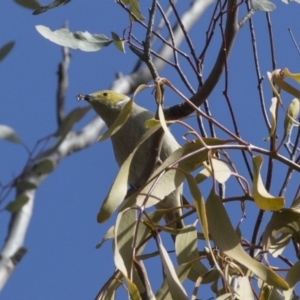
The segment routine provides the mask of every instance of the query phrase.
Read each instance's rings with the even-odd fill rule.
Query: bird
[[[120,168],[123,163],[137,145],[140,138],[148,129],[144,122],[155,117],[154,113],[134,103],[129,117],[125,123],[116,133],[111,136],[112,145],[116,161]],[[110,90],[103,90],[87,95],[77,94],[78,99],[87,101],[95,111],[103,120],[108,128],[111,126],[119,115],[124,105],[130,101],[130,97]],[[183,221],[179,218],[182,214],[182,185],[156,204],[156,208],[161,209],[166,209],[175,208],[167,212],[164,216],[165,222],[169,223],[175,219],[179,219],[175,222],[171,223],[170,227],[180,229],[184,227]],[[132,187],[139,188],[140,180],[151,151],[151,147],[154,137],[150,136],[139,148],[133,157],[129,171],[128,184]],[[163,134],[161,148],[159,152],[159,160],[162,162],[170,156],[173,152],[177,150],[180,146],[172,135],[167,135]]]

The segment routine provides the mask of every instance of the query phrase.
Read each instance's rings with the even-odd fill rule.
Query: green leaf
[[[127,283],[128,287],[129,293],[132,299],[140,300],[139,291],[137,290],[143,291],[143,286],[137,274],[136,270],[133,266],[132,261],[133,248],[134,234],[137,218],[135,209],[129,209],[118,214],[115,226],[115,230],[114,259],[116,267],[121,271]],[[130,279],[131,274],[133,274],[134,280]]]
[[[8,54],[12,49],[14,47],[15,43],[14,41],[11,41],[0,48],[0,61],[2,61]]]
[[[173,300],[183,300],[188,299],[186,292],[181,284],[177,274],[170,258],[168,254],[161,241],[158,242],[158,247],[163,267],[165,276],[166,276],[166,280],[168,284],[169,290]]]
[[[211,162],[212,164],[212,166],[205,162],[203,164],[207,170],[208,170],[211,175],[214,174],[214,179],[220,183],[224,183],[228,180],[232,173],[230,169],[225,162],[215,158],[212,158]]]
[[[275,90],[275,94],[278,98],[278,93],[273,85],[272,82],[273,80],[277,86],[281,89],[292,95],[297,98],[300,99],[300,91],[288,83],[284,81],[286,77],[290,78],[294,80],[298,83],[300,83],[300,73],[290,73],[288,69],[286,68],[284,69],[280,69],[274,70],[271,74],[267,72],[269,80],[271,84],[272,89],[274,92],[274,88]],[[282,103],[281,99],[279,103]]]
[[[276,109],[278,101],[277,97],[273,97],[271,100],[272,103],[270,108],[271,116],[271,126],[270,130],[269,135],[268,137],[264,138],[264,141],[268,141],[273,134],[274,134],[276,127]]]
[[[146,204],[146,207],[152,206],[158,203],[162,199],[169,194],[174,191],[181,185],[185,178],[185,174],[182,172],[189,173],[201,166],[203,162],[207,160],[207,154],[209,150],[203,147],[202,142],[198,141],[188,143],[173,152],[171,156],[164,161],[155,171],[149,180],[147,185],[142,189],[137,198],[137,204],[140,205],[144,202],[145,197],[151,192],[151,193]],[[153,184],[156,177],[160,175],[161,171],[165,173],[163,175],[155,185],[154,189],[152,189]],[[180,160],[179,164],[176,162]],[[168,169],[168,171],[164,172],[166,169]],[[172,166],[172,168],[168,167]]]
[[[289,105],[287,110],[284,122],[284,130],[285,136],[289,136],[291,134],[291,130],[299,114],[300,108],[300,103],[299,99],[295,98],[294,98]]]
[[[125,41],[120,38],[116,33],[112,32],[111,31],[112,37],[113,43],[114,43],[118,50],[119,50],[124,53],[125,53],[125,46],[124,48]]]
[[[15,213],[19,211],[29,200],[29,199],[30,198],[23,194],[21,194],[12,202],[11,202],[6,206],[6,210],[11,211],[9,212]]]
[[[216,262],[216,260],[213,255],[214,255],[211,248],[210,243],[209,231],[208,224],[206,209],[205,203],[200,190],[195,179],[192,175],[193,174],[186,174],[186,178],[188,185],[197,213],[201,226],[205,240],[209,248],[210,254],[211,255],[213,260]],[[201,281],[204,283],[208,283],[217,280],[217,279],[220,275],[217,269],[215,269],[215,270],[207,272],[205,275],[204,279]],[[201,276],[200,273],[199,276]],[[197,236],[198,238],[198,233]]]
[[[216,245],[227,255],[239,263],[242,264],[268,284],[280,289],[287,290],[289,287],[287,283],[278,275],[270,269],[252,258],[246,253],[240,244],[238,238],[229,218],[222,202],[218,195],[212,190],[206,202],[206,208],[208,223],[209,232]]]
[[[62,122],[61,126],[60,126],[55,134],[56,136],[60,136],[65,137],[69,132],[72,128],[74,124],[81,120],[90,109],[89,105],[88,107],[78,108],[73,109],[64,119]]]
[[[162,285],[157,292],[155,296],[156,298],[156,300],[166,300],[173,299],[171,295],[170,288],[168,285],[168,284],[166,277]],[[182,282],[186,279],[191,267],[191,263],[185,263],[187,264],[182,264],[176,268],[176,273],[180,281],[181,282]]]
[[[114,259],[116,267],[123,273],[123,275],[128,277],[130,276],[132,263],[133,243],[134,234],[137,220],[136,213],[136,209],[129,209],[119,213],[116,221],[114,233],[115,240],[114,251]]]
[[[240,276],[238,279],[238,283],[237,294],[239,297],[239,299],[248,300],[253,300],[254,298],[254,293],[253,295],[251,284],[250,284],[248,276]]]
[[[207,283],[205,276],[208,272],[207,268],[201,263],[197,246],[197,232],[195,226],[186,226],[185,228],[181,229],[179,233],[176,237],[175,248],[178,264],[180,265],[191,262],[192,263],[190,272],[188,274],[188,278],[193,281],[196,282],[199,277],[205,278],[201,283]]]
[[[22,6],[23,7],[30,9],[36,9],[40,7],[40,5],[38,1],[32,0],[14,0],[14,2]]]
[[[255,156],[252,158],[253,166],[253,190],[252,188],[253,197],[257,206],[261,209],[266,210],[273,211],[277,211],[283,208],[285,203],[285,199],[282,197],[274,197],[267,192],[262,181],[260,173],[261,166],[263,161],[262,156],[258,155],[259,156]]]
[[[296,212],[300,213],[300,197],[297,198],[292,202],[291,209]]]
[[[201,183],[211,176],[211,174],[205,167],[204,169],[199,172],[199,173],[195,178],[196,182],[199,184]]]
[[[139,5],[138,0],[121,0],[124,4],[129,6],[129,9],[132,14],[139,20],[144,20],[144,18],[141,13],[139,7]],[[131,16],[130,15],[130,19],[134,21],[136,20]]]
[[[53,162],[49,159],[46,159],[37,164],[33,167],[32,171],[39,175],[47,174],[52,172],[54,170],[54,166]]]
[[[37,9],[33,12],[33,15],[37,15],[45,12],[49,10],[50,9],[60,6],[64,5],[70,2],[72,0],[56,0],[50,3],[50,4],[46,6],[42,6]]]
[[[231,300],[232,298],[232,294],[231,293],[227,293],[225,294],[224,294],[220,296],[217,297],[216,300]]]
[[[10,127],[6,125],[0,125],[0,139],[3,139],[7,141],[19,144],[22,144],[22,142],[21,140],[14,130]]]
[[[295,241],[299,242],[300,222],[300,214],[292,209],[284,209],[281,211],[273,213],[271,219],[267,225],[264,232],[262,242],[264,250],[268,250],[275,258],[283,251],[290,241],[293,236]]]
[[[91,34],[88,32],[76,32],[72,33],[66,28],[62,28],[56,31],[52,31],[47,27],[41,25],[37,25],[36,30],[45,38],[61,46],[68,47],[74,49],[78,49],[83,51],[90,52],[98,51],[104,47],[105,47],[112,43],[112,40],[101,34]]]
[[[191,174],[186,174],[186,178],[191,195],[196,209],[203,233],[204,236],[207,243],[208,245],[209,243],[209,234],[207,216],[206,209],[203,197],[199,188],[194,178]]]
[[[286,277],[286,281],[289,285],[289,289],[288,290],[283,292],[284,298],[286,300],[290,300],[297,283],[298,282],[300,281],[300,261],[297,261],[294,265],[287,273]]]
[[[108,229],[108,230],[100,243],[96,245],[96,249],[99,249],[103,244],[105,242],[110,239],[113,239],[114,237],[114,228],[116,227],[112,226]]]

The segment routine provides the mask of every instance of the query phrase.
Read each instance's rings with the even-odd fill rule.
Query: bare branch
[[[224,62],[228,57],[229,55],[239,28],[237,21],[238,9],[236,0],[229,0],[227,8],[228,12],[225,31],[224,37],[225,37],[220,48],[216,61],[212,70],[207,79],[204,83],[200,90],[194,95],[189,99],[197,106],[201,106],[207,98],[215,87],[219,80],[222,74],[224,67]],[[184,102],[184,103],[171,107],[165,110],[165,116],[167,120],[177,119],[188,115],[193,112],[193,109],[188,103]]]
[[[23,249],[24,240],[31,217],[34,204],[36,190],[41,184],[50,174],[38,174],[34,171],[34,167],[39,163],[46,160],[50,160],[53,165],[53,171],[65,157],[77,151],[79,151],[89,146],[96,141],[105,125],[103,121],[97,117],[82,129],[78,132],[70,132],[62,143],[57,148],[53,147],[51,152],[48,148],[45,152],[40,154],[31,162],[31,166],[26,168],[18,182],[29,182],[35,185],[35,189],[23,191],[18,191],[16,196],[25,195],[30,199],[17,213],[13,214],[11,218],[5,243],[1,252],[0,263],[0,290],[2,289],[16,265],[15,260],[16,254],[20,253],[20,249]]]

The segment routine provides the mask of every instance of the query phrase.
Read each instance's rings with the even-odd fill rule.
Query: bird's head
[[[102,106],[104,105],[112,108],[123,107],[123,105],[127,103],[130,99],[128,96],[109,90],[103,90],[87,95],[78,94],[77,96],[78,100],[85,100],[91,104],[94,108],[98,106]]]
[[[109,127],[116,118],[123,107],[130,99],[128,96],[109,90],[103,90],[88,95],[78,94],[77,96],[78,100],[86,100],[106,123]]]

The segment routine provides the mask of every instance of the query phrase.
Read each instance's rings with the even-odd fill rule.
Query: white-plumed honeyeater
[[[130,115],[126,122],[116,133],[111,136],[115,158],[120,168],[126,159],[135,148],[140,138],[148,130],[145,125],[145,121],[154,118],[154,113],[134,103]],[[110,90],[104,90],[88,95],[78,95],[78,98],[86,100],[104,121],[108,127],[112,126],[124,106],[130,99],[128,96],[114,92]],[[140,182],[141,177],[150,154],[153,137],[152,136],[141,145],[135,154],[131,163],[128,180],[130,186],[137,188]],[[177,207],[178,209],[171,210],[165,214],[165,220],[167,224],[181,215],[181,209],[182,185],[174,191],[159,202],[156,207],[160,209],[168,209]],[[179,146],[175,139],[168,135],[163,135],[162,145],[160,151],[160,160],[163,161],[171,155]],[[183,227],[183,223],[181,219],[171,226],[178,229]]]

